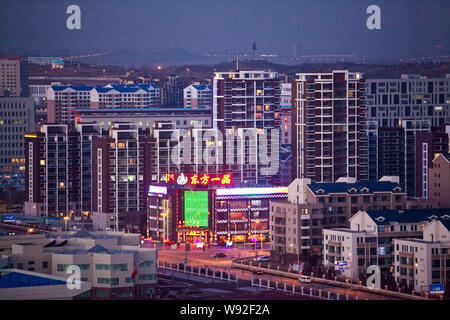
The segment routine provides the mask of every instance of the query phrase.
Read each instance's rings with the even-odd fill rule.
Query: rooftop
[[[14,288],[23,287],[38,286],[61,285],[65,285],[66,283],[65,281],[49,278],[42,276],[33,275],[25,273],[19,272],[11,272],[5,273],[0,274],[0,288],[4,289],[5,288]]]
[[[444,223],[448,225],[449,221],[447,217],[450,217],[450,208],[436,209],[430,209],[418,209],[396,210],[388,210],[378,211],[370,210],[366,211],[369,216],[379,225],[387,225],[395,222],[400,223],[415,223],[423,221],[427,221],[430,222],[435,219],[440,219]]]
[[[308,185],[312,192],[317,195],[323,195],[335,193],[358,194],[367,194],[377,192],[383,192],[404,193],[404,189],[397,183],[386,181],[375,181],[373,182],[359,182],[353,183],[341,182],[319,183],[312,183]]]

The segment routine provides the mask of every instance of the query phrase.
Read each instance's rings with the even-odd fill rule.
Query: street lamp
[[[167,213],[161,213],[160,216],[162,216],[163,220],[163,229],[162,238],[164,239],[162,239],[164,244],[165,244],[166,236],[167,238],[166,227],[166,221]]]
[[[63,217],[65,224],[65,231],[67,231],[67,228],[68,218],[69,220],[68,216],[64,216],[64,219]]]
[[[30,234],[33,232],[33,228],[28,228],[27,233]]]

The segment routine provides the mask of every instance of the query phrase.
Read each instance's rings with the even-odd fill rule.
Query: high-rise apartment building
[[[28,80],[28,73],[27,62],[25,58],[21,57],[0,57],[0,97],[29,97]]]
[[[230,142],[228,147],[235,151],[233,155],[226,153],[226,171],[236,177],[241,176],[242,183],[257,185],[280,185],[278,172],[270,174],[263,173],[258,152],[263,144],[262,140],[267,139],[267,157],[271,159],[271,163],[279,168],[279,159],[281,115],[280,101],[281,89],[281,80],[276,72],[243,70],[224,72],[216,72],[212,82],[212,106],[213,128],[217,128],[225,135],[236,134],[240,139]],[[243,156],[237,155],[240,150]],[[225,149],[227,144],[225,140]]]
[[[400,79],[366,79],[366,103],[368,111],[368,121],[376,121],[379,127],[401,127],[401,120],[430,120],[431,126],[436,127],[450,122],[450,74],[446,74],[445,78],[429,78],[418,75],[402,75]]]
[[[144,132],[129,124],[116,124],[111,128],[108,137],[93,138],[92,145],[92,162],[93,208],[94,214],[102,214],[113,215],[115,223],[115,229],[123,228],[126,219],[125,215],[140,212],[146,212],[146,204],[147,188],[151,184],[152,160],[153,156],[151,150],[153,138],[149,137],[149,131]]]
[[[183,87],[178,77],[179,76],[168,76],[168,80],[162,85],[161,90],[161,105],[165,107],[181,107],[183,104]]]
[[[0,97],[0,174],[5,173],[23,174],[25,170],[24,141],[24,134],[34,130],[35,120],[33,100],[31,98],[17,97]]]
[[[301,178],[308,178],[316,182],[332,182],[341,177],[352,177],[360,181],[368,181],[367,163],[368,159],[366,117],[366,109],[364,104],[365,82],[361,73],[356,73],[345,70],[333,70],[335,71],[297,74],[297,78],[292,82],[292,126],[293,170],[294,176]]]
[[[400,170],[400,182],[405,184],[409,196],[426,198],[427,179],[423,179],[434,153],[443,152],[438,140],[445,140],[445,132],[438,133],[441,127],[450,122],[450,115],[449,111],[450,99],[449,89],[450,75],[442,78],[429,78],[418,75],[402,75],[400,79],[367,79],[366,96],[368,127],[369,157],[369,180],[375,180],[386,174],[396,174]]]
[[[25,135],[26,180],[26,191],[25,214],[41,216],[57,217],[68,216],[77,211],[77,200],[75,196],[76,191],[74,187],[76,172],[75,160],[78,158],[73,147],[76,137],[75,133],[69,133],[68,125],[43,125],[40,132],[36,133],[29,133]]]
[[[67,216],[75,220],[90,219],[93,210],[92,203],[92,141],[94,137],[99,137],[102,133],[99,127],[94,124],[82,124],[77,126],[76,130],[70,130],[67,125],[48,124],[41,126],[40,132],[25,134],[26,182],[26,192],[25,213],[31,215],[55,217]]]

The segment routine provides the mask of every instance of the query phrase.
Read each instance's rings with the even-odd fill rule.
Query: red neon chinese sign
[[[232,181],[231,174],[217,174],[195,173],[186,174],[182,173],[178,174],[179,173],[166,173],[165,180],[166,184],[191,185],[198,185],[202,186],[215,185],[231,185]]]

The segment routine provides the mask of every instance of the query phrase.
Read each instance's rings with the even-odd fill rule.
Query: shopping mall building
[[[149,186],[147,199],[148,221],[147,234],[154,239],[184,243],[223,243],[227,241],[238,242],[248,242],[265,241],[269,239],[269,201],[275,199],[287,199],[287,187],[259,187],[239,188],[233,187],[233,178],[231,174],[181,173],[167,173],[164,183]]]

